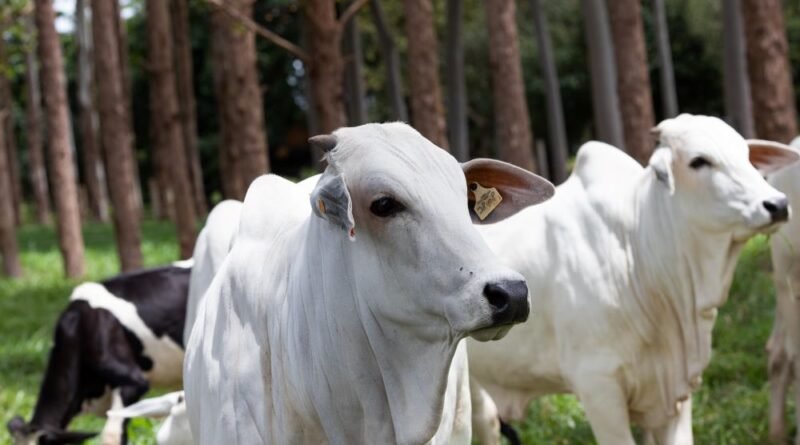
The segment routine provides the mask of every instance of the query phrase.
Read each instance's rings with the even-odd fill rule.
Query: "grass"
[[[764,347],[771,328],[774,309],[774,292],[769,274],[769,256],[767,238],[759,237],[749,243],[739,263],[728,303],[721,309],[714,333],[714,353],[711,364],[704,374],[704,383],[694,399],[694,427],[696,443],[725,445],[766,443],[768,390]],[[30,418],[50,345],[53,325],[76,282],[64,279],[55,235],[51,227],[24,226],[19,235],[25,277],[19,280],[0,279],[0,424],[17,414]],[[554,396],[541,399],[530,406],[527,419],[516,424],[525,444],[592,444],[594,440],[580,406],[572,396]],[[88,275],[85,279],[99,279],[117,273],[118,266],[112,232],[108,225],[88,224],[84,229]],[[146,265],[159,265],[178,259],[172,226],[147,220],[143,226],[143,251]],[[155,422],[136,420],[128,430],[134,444],[152,444]],[[84,415],[72,422],[70,429],[100,431],[104,420]],[[0,425],[0,444],[11,443],[4,425]]]

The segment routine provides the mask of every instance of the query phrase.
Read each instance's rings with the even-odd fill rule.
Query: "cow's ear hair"
[[[326,220],[345,231],[351,241],[355,238],[354,220],[352,210],[352,201],[343,175],[337,171],[333,166],[329,166],[321,176],[310,196],[310,203],[315,214],[319,217]]]
[[[649,164],[653,170],[657,179],[665,185],[671,195],[675,192],[674,176],[672,170],[672,151],[666,147],[659,147],[654,152],[650,159]]]
[[[473,222],[477,224],[487,224],[497,222],[510,217],[526,207],[546,201],[554,195],[555,187],[547,180],[526,170],[508,163],[490,159],[478,158],[462,164],[462,168],[467,183],[469,212]],[[497,206],[490,210],[488,214],[482,212],[484,219],[480,217],[475,209],[476,199],[480,199],[476,191],[495,189],[502,199],[492,204]]]
[[[758,169],[763,176],[774,172],[797,161],[800,157],[797,151],[789,146],[781,143],[765,140],[751,139],[747,141],[749,149],[749,157],[751,164]]]
[[[42,437],[46,443],[53,444],[80,444],[97,435],[97,433],[93,432],[71,431],[47,431]]]

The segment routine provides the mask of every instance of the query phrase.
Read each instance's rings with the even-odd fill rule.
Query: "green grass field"
[[[771,328],[774,306],[774,292],[769,275],[769,256],[766,238],[760,237],[749,244],[740,261],[728,303],[722,308],[715,330],[713,360],[705,373],[702,389],[695,394],[694,415],[695,441],[699,444],[764,444],[767,437],[767,386],[765,344]],[[54,233],[51,227],[25,226],[19,236],[25,277],[19,280],[0,279],[0,424],[0,444],[11,443],[4,425],[15,413],[30,418],[50,345],[53,325],[76,282],[63,279],[61,262]],[[579,404],[570,395],[543,398],[531,405],[527,420],[517,424],[526,444],[590,444],[594,441]],[[89,224],[84,231],[87,250],[88,279],[99,279],[114,274],[118,268],[112,233],[108,225]],[[168,224],[146,221],[143,227],[143,251],[147,266],[165,264],[178,258],[172,229]],[[138,419],[129,430],[133,444],[154,444],[152,431],[158,423]],[[71,429],[100,431],[104,420],[85,416],[72,421]]]

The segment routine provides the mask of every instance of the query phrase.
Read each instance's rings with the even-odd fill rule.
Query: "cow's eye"
[[[405,210],[405,206],[396,200],[390,197],[382,197],[373,201],[370,206],[370,211],[375,215],[379,217],[389,217]]]
[[[705,158],[701,156],[699,156],[692,159],[689,165],[691,168],[696,170],[700,169],[704,167],[710,167],[711,163]]]

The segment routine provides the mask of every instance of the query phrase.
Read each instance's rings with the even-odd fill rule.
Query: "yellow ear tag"
[[[470,190],[472,190],[475,196],[475,201],[474,210],[481,221],[488,217],[492,212],[500,203],[503,199],[502,197],[496,188],[484,188],[479,183],[474,182],[470,184]]]

